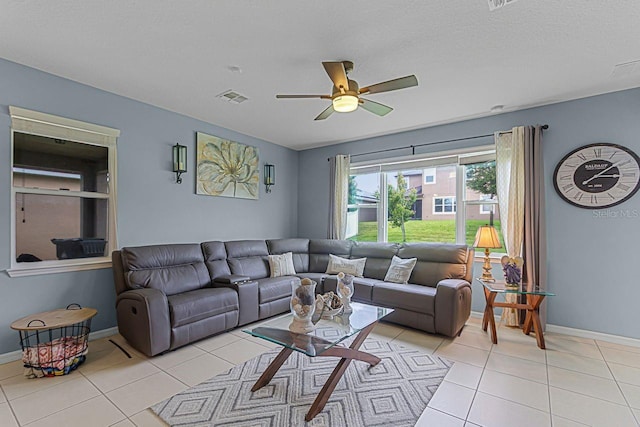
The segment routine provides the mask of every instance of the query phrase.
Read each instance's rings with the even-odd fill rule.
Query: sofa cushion
[[[288,252],[292,253],[293,262],[296,273],[304,273],[309,271],[309,239],[292,238],[290,239],[282,239],[266,240],[268,248],[270,254],[282,254]]]
[[[348,259],[329,254],[329,260],[326,272],[326,274],[337,274],[341,272],[345,274],[349,274],[358,277],[362,277],[363,275],[367,259],[366,258],[354,259]]]
[[[269,277],[269,269],[267,259],[269,254],[265,240],[243,240],[241,241],[235,241],[225,242],[225,246],[228,258],[227,260],[232,274],[248,276],[253,280]]]
[[[465,245],[459,245],[440,243],[405,243],[399,248],[398,255],[401,258],[417,258],[417,262],[409,281],[411,283],[435,287],[440,280],[449,279],[464,279],[467,273],[467,265],[468,247]]]
[[[329,254],[331,254],[345,258],[349,258],[351,250],[352,242],[348,240],[318,239],[313,239],[309,241],[309,272],[324,273],[327,269],[329,258]]]
[[[262,304],[285,298],[289,298],[292,294],[291,281],[298,281],[298,278],[290,276],[282,276],[284,277],[270,278],[265,278],[258,280],[258,296],[259,304]]]
[[[373,287],[380,283],[384,283],[380,280],[376,279],[353,277],[354,294],[351,300],[365,302],[372,302],[372,291]],[[331,291],[336,292],[337,286],[337,280],[336,276],[327,276],[324,281],[323,292],[327,292]]]
[[[158,289],[168,296],[201,288],[209,284],[211,280],[204,262],[203,254],[199,244],[167,244],[138,247],[126,247],[121,249],[121,256],[126,284],[130,289],[149,288]]]
[[[296,273],[294,266],[291,251],[286,253],[277,255],[268,255],[268,261],[270,269],[270,276],[271,278],[284,276],[295,275]]]
[[[436,288],[413,284],[401,284],[382,282],[377,284],[373,287],[372,298],[372,303],[384,306],[412,311],[434,316],[435,310],[435,302]]]
[[[364,277],[383,280],[391,263],[392,257],[397,254],[399,247],[398,243],[366,242],[354,242],[351,251],[351,258],[368,258],[364,270]]]
[[[403,259],[396,256],[393,256],[391,264],[384,278],[384,282],[388,282],[404,284],[408,283],[409,279],[417,261],[417,258]]]
[[[231,275],[231,272],[227,262],[227,254],[224,242],[218,241],[201,242],[201,246],[205,260],[205,264],[209,272],[210,277],[212,281],[216,280],[218,277]]]
[[[203,288],[170,296],[167,298],[169,307],[171,326],[174,328],[214,316],[239,309],[238,297],[236,292],[229,288],[220,287],[222,288]]]

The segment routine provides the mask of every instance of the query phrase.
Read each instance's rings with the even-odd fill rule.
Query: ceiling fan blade
[[[335,87],[339,88],[342,86],[346,92],[349,88],[348,80],[345,68],[343,62],[322,62],[323,65],[326,71],[333,83]]]
[[[295,99],[312,98],[327,99],[331,99],[331,96],[327,95],[276,95],[276,98],[281,99]]]
[[[417,79],[415,75],[412,75],[376,84],[362,88],[359,91],[360,94],[371,94],[384,92],[396,90],[419,85]]]
[[[335,111],[332,104],[327,108],[314,119],[315,120],[323,120],[329,117]]]
[[[389,113],[394,109],[383,104],[372,101],[365,99],[360,98],[360,102],[359,106],[366,110],[379,116],[384,116]]]

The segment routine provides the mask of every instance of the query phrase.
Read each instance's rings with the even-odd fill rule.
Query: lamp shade
[[[480,226],[476,234],[475,241],[473,245],[474,247],[485,248],[501,248],[499,237],[496,230],[493,226],[487,225],[483,225],[485,226]]]
[[[333,107],[336,112],[350,112],[355,110],[358,106],[358,102],[359,102],[357,97],[352,95],[342,95],[335,97],[332,101]]]

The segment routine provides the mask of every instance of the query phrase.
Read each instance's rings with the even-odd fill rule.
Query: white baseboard
[[[118,328],[116,327],[111,327],[113,328],[109,328],[89,333],[89,341],[95,340],[114,335],[118,333]]]
[[[0,355],[0,364],[3,364],[15,361],[21,359],[22,355],[22,351],[20,350],[16,350],[18,351],[15,351],[3,354]]]
[[[484,313],[473,311],[471,311],[470,317],[482,319],[484,315]],[[501,315],[494,315],[496,322],[500,322],[501,318]]]
[[[569,335],[603,341],[624,345],[636,347],[640,347],[640,339],[633,338],[586,330],[550,324],[546,324],[546,331],[561,334]]]
[[[111,336],[118,333],[118,327],[109,328],[89,333],[89,341],[100,339],[106,337]],[[0,364],[3,364],[15,361],[21,359],[22,355],[22,350],[17,350],[9,353],[0,354]]]
[[[640,347],[640,339],[633,338],[604,333],[581,329],[573,328],[551,324],[547,324],[546,327],[545,332],[550,332],[567,335],[603,341],[624,345],[636,347]],[[482,319],[484,313],[473,311],[471,313],[471,317]],[[500,316],[495,316],[496,321],[500,322]]]

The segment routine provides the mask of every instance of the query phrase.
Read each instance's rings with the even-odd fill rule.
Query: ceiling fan
[[[275,95],[279,99],[291,99],[312,98],[329,99],[333,103],[315,118],[315,120],[323,120],[329,117],[333,112],[350,112],[355,110],[360,107],[379,116],[383,116],[394,110],[391,107],[366,99],[359,97],[362,95],[372,94],[397,90],[418,85],[417,78],[413,75],[395,79],[360,88],[357,82],[346,77],[353,69],[353,62],[349,61],[340,61],[336,62],[322,62],[323,65],[333,84],[332,95]]]

